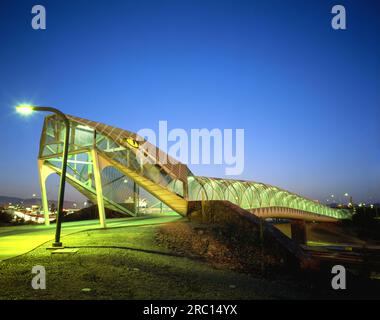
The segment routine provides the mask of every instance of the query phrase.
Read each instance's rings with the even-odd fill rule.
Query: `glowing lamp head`
[[[21,105],[16,106],[16,111],[21,114],[26,116],[29,115],[33,112],[33,107],[32,105],[24,104],[19,104]]]

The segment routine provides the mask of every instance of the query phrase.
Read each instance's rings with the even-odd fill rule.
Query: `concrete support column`
[[[49,175],[54,172],[50,169],[50,168],[44,165],[44,160],[39,159],[38,162],[39,180],[40,184],[41,198],[43,214],[44,214],[45,225],[50,225],[49,214],[50,214],[49,210],[47,194],[46,185],[46,180]]]
[[[187,200],[189,200],[188,181],[186,180],[182,180],[184,181],[180,180],[182,181],[183,185],[183,198]]]
[[[306,227],[306,222],[303,220],[297,220],[293,219],[295,220],[291,220],[291,236],[292,240],[299,244],[303,244],[304,246],[307,242]]]
[[[95,184],[97,199],[98,211],[99,215],[99,219],[101,227],[106,228],[106,220],[104,203],[103,196],[101,178],[99,162],[98,156],[95,150],[93,148],[91,151],[92,162],[93,164],[93,172],[94,176]]]
[[[133,194],[134,208],[134,212],[137,217],[139,214],[139,186],[134,181],[133,188]]]

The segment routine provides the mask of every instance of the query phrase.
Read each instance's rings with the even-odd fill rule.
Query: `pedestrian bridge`
[[[187,166],[177,161],[134,133],[93,121],[67,115],[70,122],[70,140],[67,173],[67,181],[88,198],[98,205],[101,224],[106,226],[104,207],[133,216],[138,214],[139,193],[143,191],[149,194],[164,205],[185,217],[188,213],[188,201],[197,201],[222,200],[228,201],[260,217],[267,218],[283,218],[319,221],[334,221],[351,218],[351,214],[348,210],[334,209],[312,200],[274,186],[258,182],[203,177],[195,176]],[[65,126],[61,120],[53,114],[45,118],[42,132],[38,159],[43,210],[46,217],[49,211],[46,190],[46,179],[53,173],[60,174]]]

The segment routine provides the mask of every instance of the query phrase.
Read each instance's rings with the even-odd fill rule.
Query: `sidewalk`
[[[11,226],[9,227],[0,227],[0,261],[21,255],[31,250],[48,241],[54,240],[55,232],[55,223],[49,226],[39,225]],[[175,221],[184,218],[178,215],[151,215],[151,216],[111,219],[107,220],[107,228],[123,227],[144,225],[157,224]],[[78,232],[93,229],[100,229],[99,220],[84,220],[86,221],[69,222],[63,223],[62,226],[61,237]]]

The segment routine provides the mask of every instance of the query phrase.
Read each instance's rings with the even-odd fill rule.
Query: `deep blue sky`
[[[14,113],[13,106],[20,101],[30,101],[37,104],[55,106],[67,113],[136,131],[141,128],[157,128],[158,120],[167,120],[170,128],[245,128],[245,172],[240,178],[267,182],[313,198],[324,200],[332,193],[338,195],[348,192],[358,201],[380,200],[380,18],[379,1],[237,1],[211,0],[95,1],[30,1],[0,0],[0,126],[1,130],[0,195],[28,197],[39,192],[36,159],[43,115],[37,115],[25,120]],[[47,30],[37,32],[31,28],[31,9],[34,4],[44,4],[47,11]],[[344,4],[347,11],[347,31],[336,31],[331,28],[331,9],[334,4]],[[223,166],[192,167],[196,175],[223,176]],[[80,199],[71,189],[66,198]]]

